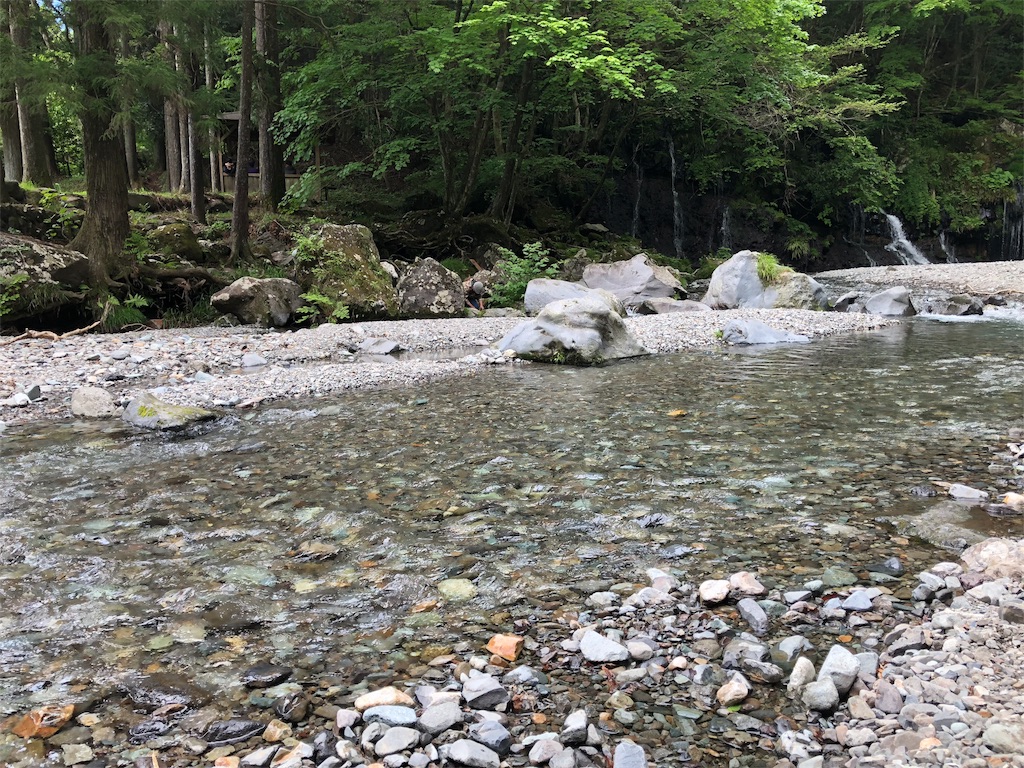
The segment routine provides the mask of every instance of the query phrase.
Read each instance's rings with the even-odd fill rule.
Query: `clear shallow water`
[[[356,393],[230,419],[197,436],[138,435],[111,425],[49,425],[5,433],[0,449],[0,713],[67,698],[70,691],[155,666],[189,675],[211,688],[230,687],[254,660],[270,658],[320,674],[352,665],[399,668],[427,646],[444,646],[501,628],[501,617],[580,600],[598,584],[637,580],[650,565],[668,566],[692,582],[742,569],[759,570],[767,581],[795,587],[828,565],[863,566],[895,551],[889,517],[925,511],[936,500],[911,497],[910,488],[938,480],[999,488],[988,467],[1009,426],[1024,419],[1024,330],[1012,323],[938,323],[920,320],[881,332],[777,349],[669,356],[598,369],[526,367],[404,389]],[[467,603],[444,603],[435,585],[451,577],[472,579],[480,594]],[[1020,520],[978,517],[978,525],[993,533],[1023,533]],[[897,548],[913,565],[942,555],[925,544]]]

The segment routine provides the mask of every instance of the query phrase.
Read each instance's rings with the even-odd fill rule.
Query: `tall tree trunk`
[[[511,204],[515,182],[525,145],[520,139],[524,117],[532,90],[533,70],[532,60],[528,60],[525,65],[518,88],[514,113],[505,148],[505,160],[501,179],[490,209],[490,215],[496,218],[505,219]]]
[[[6,178],[13,181],[21,181],[22,173],[20,137],[16,100],[14,98],[13,89],[11,89],[9,101],[0,95],[0,134],[3,138],[3,155]]]
[[[283,149],[275,141],[271,131],[273,119],[281,107],[280,49],[277,22],[276,0],[256,0],[256,48],[261,57],[259,71],[261,96],[258,127],[259,147],[260,193],[262,204],[275,211],[285,192]]]
[[[220,167],[216,153],[217,137],[214,128],[211,127],[208,132],[209,154],[210,184],[212,191],[216,192],[221,191],[220,176]],[[204,65],[205,83],[208,91],[212,92],[214,85],[214,75],[213,70],[209,28],[204,29]]]
[[[116,111],[111,85],[116,81],[117,71],[115,53],[103,19],[95,13],[104,6],[94,0],[69,0],[78,59],[90,58],[90,72],[78,85],[86,97],[80,116],[82,126],[87,194],[87,207],[82,226],[70,247],[83,252],[89,258],[89,284],[93,288],[98,306],[109,291],[113,276],[121,265],[124,243],[129,231],[128,206],[128,175],[121,132],[109,130]]]
[[[203,164],[202,149],[199,137],[194,113],[190,111],[188,117],[188,143],[190,150],[190,174],[191,186],[190,190],[191,212],[195,221],[201,224],[206,224],[206,205],[203,172]]]
[[[124,134],[123,138],[125,149],[125,158],[131,187],[136,188],[140,187],[139,178],[136,131],[133,119],[129,118],[124,125]],[[125,33],[121,39],[121,52],[122,58],[127,59],[130,55],[130,46],[128,37]]]
[[[241,0],[242,10],[242,24],[241,35],[238,137],[236,159],[235,188],[232,218],[231,245],[231,258],[236,261],[249,257],[248,229],[249,225],[248,176],[251,121],[251,109],[253,78],[253,43],[252,39],[255,13],[255,0]]]
[[[22,157],[22,181],[30,182],[43,186],[52,186],[53,178],[48,160],[44,138],[47,122],[44,118],[46,109],[45,102],[38,103],[34,101],[29,82],[23,77],[15,77],[14,84],[17,106]],[[31,15],[37,9],[33,0],[11,0],[9,21],[11,41],[23,57],[32,56],[29,26]]]
[[[174,192],[180,189],[182,177],[181,158],[181,139],[179,123],[174,102],[170,97],[165,97],[163,106],[164,140],[168,191]],[[163,44],[162,56],[169,66],[173,66],[174,59],[170,40],[171,30],[170,23],[162,20],[157,27]]]

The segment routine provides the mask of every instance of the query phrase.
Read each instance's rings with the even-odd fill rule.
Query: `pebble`
[[[596,663],[620,662],[629,659],[629,652],[626,647],[592,630],[587,630],[580,641],[580,651],[587,660]]]

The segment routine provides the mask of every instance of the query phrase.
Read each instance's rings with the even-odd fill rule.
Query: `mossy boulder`
[[[150,392],[143,392],[134,398],[126,407],[122,418],[129,423],[142,428],[161,431],[182,429],[194,424],[215,419],[217,415],[213,412],[199,407],[173,405],[160,400]]]
[[[69,303],[82,301],[81,285],[89,279],[89,264],[86,255],[71,249],[0,231],[0,320],[11,321],[37,316]]]
[[[201,262],[204,258],[204,251],[198,239],[187,222],[173,222],[156,227],[149,234],[149,240],[160,253],[181,260],[193,262]]]
[[[398,297],[390,275],[382,267],[379,252],[369,229],[361,225],[324,224],[314,235],[322,244],[321,252],[314,257],[307,256],[297,262],[303,283],[338,304],[348,306],[350,317],[358,319],[391,318],[397,315],[399,306]]]

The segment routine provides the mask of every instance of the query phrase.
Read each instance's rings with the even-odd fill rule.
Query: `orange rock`
[[[929,737],[923,739],[920,743],[918,749],[921,750],[930,750],[943,747],[942,742],[938,739],[933,737]]]
[[[26,739],[35,737],[42,738],[47,738],[53,735],[69,721],[74,711],[74,705],[59,706],[51,705],[30,712],[19,721],[12,730],[17,735]]]
[[[515,661],[519,656],[522,650],[524,642],[524,638],[518,635],[504,634],[493,635],[486,647],[491,653],[508,661]]]
[[[533,713],[532,718],[531,717],[533,723],[538,725],[543,724],[547,722],[547,717],[542,713]]]

